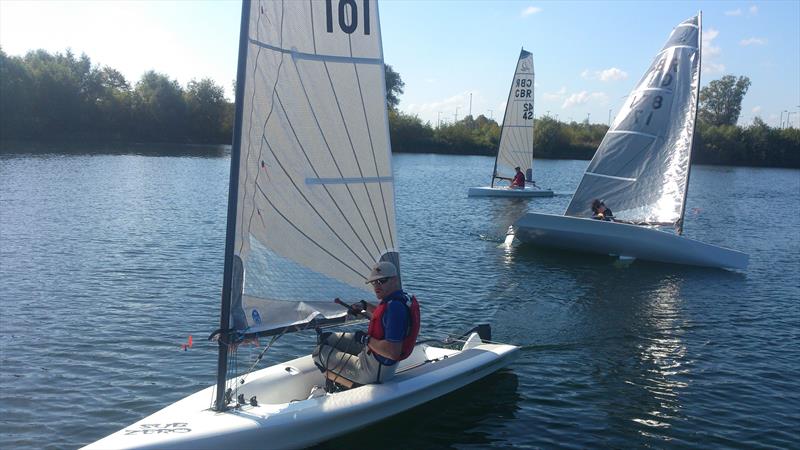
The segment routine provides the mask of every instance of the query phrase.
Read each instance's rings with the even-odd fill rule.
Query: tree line
[[[792,127],[783,129],[771,127],[758,117],[748,126],[737,126],[742,101],[751,83],[748,77],[727,75],[718,80],[714,80],[701,90],[692,157],[692,162],[703,164],[763,166],[800,168],[800,129]],[[474,119],[470,115],[460,121],[435,128],[415,116],[396,111],[390,111],[390,128],[393,149],[402,152],[446,153],[463,154],[495,155],[499,145],[500,125],[482,115]],[[536,158],[557,159],[591,159],[609,127],[601,124],[570,122],[560,122],[548,116],[536,118],[534,126],[534,150]]]
[[[133,85],[118,70],[93,64],[87,55],[76,56],[70,51],[52,54],[42,50],[32,51],[23,56],[8,56],[0,48],[0,141],[146,142],[155,143],[225,144],[231,143],[234,107],[225,97],[223,88],[210,79],[192,80],[184,87],[166,75],[149,70]],[[693,161],[698,163],[789,167],[800,168],[800,130],[795,128],[779,129],[771,127],[758,118],[748,127],[737,126],[742,100],[750,85],[749,78],[728,76],[713,81],[701,90],[699,118],[696,130]],[[494,155],[499,145],[500,124],[482,115],[435,127],[416,116],[400,112],[397,107],[405,85],[399,74],[388,64],[385,68],[391,141],[394,152],[407,152]],[[590,159],[608,129],[606,125],[571,122],[561,122],[546,116],[535,119],[534,148],[538,158]]]

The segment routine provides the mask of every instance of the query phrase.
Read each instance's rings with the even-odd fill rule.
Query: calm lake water
[[[406,288],[418,296],[423,306],[423,333],[463,331],[480,322],[492,323],[495,340],[524,346],[520,357],[510,368],[448,396],[369,428],[323,444],[322,448],[415,448],[562,447],[585,448],[751,448],[798,448],[800,436],[800,171],[698,166],[693,168],[684,234],[695,239],[748,252],[751,267],[740,272],[644,263],[621,264],[609,258],[501,246],[507,226],[526,211],[562,213],[588,162],[584,161],[537,161],[534,179],[559,193],[554,199],[467,199],[466,188],[487,183],[494,160],[486,157],[395,155],[398,222]],[[4,155],[0,155],[0,447],[9,449],[72,448],[92,442],[214,382],[217,348],[204,340],[218,325],[229,159],[223,155]],[[268,365],[311,352],[311,336],[294,335],[284,337],[265,359]],[[183,353],[179,348],[192,334],[195,348]]]

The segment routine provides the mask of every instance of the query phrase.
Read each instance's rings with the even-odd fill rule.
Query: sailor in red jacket
[[[518,165],[515,169],[516,173],[512,181],[510,186],[511,188],[524,189],[526,181],[525,176],[522,172],[520,167]]]
[[[368,332],[359,331],[352,333],[323,333],[320,337],[320,342],[313,354],[314,362],[321,370],[333,372],[357,384],[366,384],[387,381],[393,377],[399,361],[408,357],[413,350],[419,330],[420,319],[419,306],[415,298],[411,298],[400,289],[400,282],[396,267],[390,262],[383,261],[374,265],[367,280],[372,286],[379,304],[375,305],[362,301],[351,306],[354,313],[364,312],[370,319]]]

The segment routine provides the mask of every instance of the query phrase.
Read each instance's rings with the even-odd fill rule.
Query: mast
[[[229,187],[226,242],[225,248],[223,281],[221,301],[220,330],[218,345],[218,365],[215,402],[212,409],[220,412],[226,410],[225,393],[228,351],[228,345],[230,334],[230,310],[237,207],[240,161],[243,103],[245,82],[249,28],[249,20],[251,5],[250,0],[242,0],[242,6],[236,92],[235,97],[235,117],[231,155],[231,163]]]
[[[697,116],[699,108],[699,96],[702,67],[702,11],[698,11],[698,77],[695,107],[693,122],[692,141],[689,153],[689,162],[687,168],[687,175],[684,190],[681,208],[681,214],[678,222],[678,227],[677,231],[678,235],[682,235],[684,223],[686,200],[689,185],[691,168],[691,155],[693,150],[695,139]]]
[[[531,115],[532,113],[532,122],[531,129],[532,127],[531,144],[530,175],[530,179],[525,181],[528,182],[533,183],[533,172],[534,150],[535,124],[535,120],[533,110],[535,107],[535,70],[533,60],[531,60],[532,86],[531,100],[532,108]],[[528,176],[528,173],[525,173],[526,177]]]

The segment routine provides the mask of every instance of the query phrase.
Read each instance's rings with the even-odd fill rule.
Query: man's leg
[[[352,375],[358,372],[358,358],[357,356],[364,346],[360,343],[354,340],[354,333],[326,333],[322,335],[322,341],[315,349],[312,355],[315,364],[320,370],[324,372],[328,370],[338,373],[350,379],[344,372],[346,372]]]
[[[358,355],[358,363],[357,365],[359,370],[355,378],[350,379],[360,384],[369,384],[387,381],[393,377],[396,370],[397,364],[386,366],[379,363],[374,356],[365,350]]]

